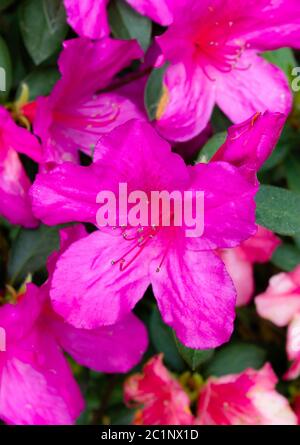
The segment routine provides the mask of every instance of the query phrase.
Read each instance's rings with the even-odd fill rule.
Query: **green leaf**
[[[262,185],[256,197],[256,205],[257,203],[256,216],[257,224],[261,225],[279,234],[292,236],[300,232],[300,195],[291,191],[282,188],[266,185]]]
[[[282,69],[285,73],[290,80],[291,78],[291,72],[294,67],[298,65],[293,52],[292,49],[288,48],[282,48],[277,50],[265,52],[263,55],[263,58]]]
[[[261,169],[260,168],[260,173],[268,171],[272,169],[282,162],[284,160],[288,153],[290,148],[288,144],[281,144],[276,147],[272,154],[263,165]]]
[[[144,51],[146,51],[150,45],[152,28],[152,22],[146,17],[142,16],[138,13],[122,0],[112,0],[109,6],[109,20],[111,29],[114,37],[126,40],[136,39],[140,44]]]
[[[8,264],[8,276],[11,283],[13,284],[17,282],[19,283],[23,281],[29,273],[33,274],[45,267],[48,256],[55,250],[59,249],[59,240],[58,227],[50,227],[42,225],[37,229],[33,230],[27,229],[21,229],[13,244]]]
[[[44,96],[49,95],[51,91],[56,82],[60,76],[58,70],[55,68],[41,68],[39,67],[30,73],[22,82],[28,86],[29,90],[29,101],[35,100],[39,96]],[[20,93],[20,87],[16,96],[18,97]]]
[[[272,257],[272,263],[279,268],[287,272],[293,270],[296,266],[300,264],[300,249],[292,244],[281,244],[276,250]]]
[[[7,98],[9,94],[11,88],[12,80],[12,64],[10,54],[7,46],[5,42],[1,36],[0,38],[0,102],[4,102]]]
[[[7,8],[15,1],[13,0],[0,0],[0,12],[4,11]]]
[[[262,367],[266,360],[266,351],[256,345],[238,342],[227,345],[215,352],[215,355],[205,368],[204,372],[206,376],[215,376],[217,377],[225,375],[239,373],[248,368],[258,369]]]
[[[145,105],[150,122],[156,119],[157,110],[164,93],[164,89],[163,82],[164,75],[168,66],[166,63],[163,67],[153,70],[149,76],[145,90],[145,95],[144,99]]]
[[[227,137],[227,132],[219,132],[212,136],[212,137],[205,145],[201,150],[197,158],[196,163],[208,163],[221,146],[223,145]]]
[[[213,349],[203,350],[197,350],[189,348],[183,345],[178,339],[174,332],[174,336],[176,344],[176,345],[181,356],[186,362],[193,371],[196,371],[202,364],[211,359],[214,354],[214,350]]]
[[[289,188],[294,191],[299,193],[300,191],[300,163],[299,159],[292,155],[289,155],[285,162],[285,166],[286,170],[287,180]]]
[[[217,107],[215,107],[211,118],[211,123],[214,133],[224,132],[228,130],[228,129],[232,124],[231,122],[223,112]]]
[[[159,311],[154,307],[150,320],[150,324],[149,328],[151,341],[157,352],[162,352],[164,355],[164,361],[173,369],[178,372],[185,370],[185,365],[179,353],[175,344],[172,329],[167,326],[162,320]]]
[[[68,27],[67,28],[65,12],[63,4],[60,0],[26,0],[20,4],[19,19],[20,27],[26,48],[36,65],[44,61],[60,48],[62,42],[66,35]]]

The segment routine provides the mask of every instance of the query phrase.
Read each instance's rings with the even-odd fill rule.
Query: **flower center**
[[[247,47],[246,43],[238,40],[233,37],[234,22],[228,19],[225,23],[216,21],[213,26],[203,25],[200,26],[200,32],[194,37],[195,56],[202,68],[206,76],[211,80],[215,80],[208,70],[208,67],[213,67],[214,69],[223,73],[230,73],[233,69],[246,70],[250,68],[238,66],[239,61],[244,51]]]
[[[104,127],[116,120],[120,112],[120,108],[118,104],[114,102],[108,101],[102,104],[94,103],[90,102],[78,107],[78,112],[68,111],[70,110],[60,111],[53,111],[53,120],[59,123],[72,128],[86,131],[93,134],[98,134],[97,129]]]

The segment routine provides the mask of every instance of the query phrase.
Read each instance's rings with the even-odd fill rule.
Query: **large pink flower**
[[[269,285],[266,291],[255,298],[256,307],[259,315],[271,321],[275,324],[280,327],[288,326],[287,351],[288,357],[293,363],[286,375],[287,380],[297,378],[300,374],[300,265],[291,272],[277,274],[270,279]]]
[[[115,86],[110,92],[103,91],[111,84],[118,72],[143,55],[142,51],[135,41],[128,41],[114,40],[107,37],[99,41],[94,42],[84,38],[75,39],[64,42],[64,48],[58,61],[61,77],[55,86],[49,97],[39,99],[37,103],[34,131],[42,140],[44,151],[44,162],[76,161],[78,156],[78,150],[83,150],[87,155],[92,155],[94,147],[101,135],[111,131],[115,127],[133,118],[144,118],[143,104],[136,97],[142,97],[143,85],[139,82],[135,82],[134,85]]]
[[[189,425],[193,424],[193,417],[190,408],[190,400],[178,382],[170,374],[163,364],[162,360],[162,356],[155,356],[145,364],[142,374],[136,374],[130,377],[125,383],[124,390],[125,402],[130,405],[141,407],[136,413],[134,420],[134,424],[139,425]]]
[[[244,242],[238,247],[221,251],[220,255],[226,266],[227,270],[233,281],[237,292],[237,306],[245,305],[249,303],[253,295],[254,289],[253,265],[256,263],[264,263],[270,260],[275,250],[281,242],[279,238],[274,235],[270,230],[259,226],[256,235]]]
[[[182,141],[192,138],[205,128],[210,117],[213,108],[216,103],[233,122],[241,122],[257,111],[275,111],[287,113],[291,110],[292,96],[287,79],[281,70],[264,60],[259,54],[264,51],[288,46],[300,48],[300,3],[296,0],[204,0],[200,1],[182,0],[175,5],[174,19],[168,30],[157,39],[162,51],[161,64],[165,61],[170,63],[164,78],[164,93],[158,108],[156,124],[159,130],[167,139]]]
[[[9,220],[12,224],[19,224],[28,227],[35,227],[37,222],[32,213],[31,206],[28,196],[28,191],[31,185],[25,171],[19,158],[18,153],[25,154],[34,160],[39,162],[42,156],[41,148],[36,138],[32,135],[27,130],[16,125],[9,113],[4,107],[0,107],[0,214]]]
[[[68,22],[77,33],[81,36],[88,37],[92,39],[97,39],[102,38],[108,35],[110,31],[108,22],[107,11],[106,11],[109,0],[64,0],[64,2],[67,13]],[[149,17],[155,21],[163,25],[168,25],[172,20],[172,14],[173,6],[181,0],[126,0],[130,5],[140,13]]]
[[[145,330],[141,322],[130,314],[117,324],[88,331],[74,328],[66,323],[51,309],[49,299],[49,288],[52,274],[58,254],[54,254],[49,260],[50,279],[40,289],[32,284],[28,285],[25,293],[19,297],[15,304],[6,304],[0,308],[0,326],[6,333],[6,351],[0,352],[0,417],[6,422],[12,424],[69,424],[74,422],[83,408],[83,401],[78,387],[72,375],[69,365],[64,357],[62,349],[66,351],[79,363],[96,371],[109,372],[126,372],[139,361],[147,345],[147,338]],[[61,231],[62,251],[73,241],[86,234],[81,226]]]
[[[297,425],[297,420],[287,400],[277,392],[275,388],[278,380],[270,365],[266,364],[261,370],[257,371],[249,369],[239,374],[226,376],[218,378],[209,378],[205,385],[201,390],[199,399],[198,408],[197,423],[204,425]]]
[[[164,227],[160,224],[154,227],[108,229],[95,232],[72,245],[58,261],[52,284],[51,297],[56,311],[72,324],[78,327],[90,328],[113,323],[129,312],[142,297],[150,283],[165,322],[176,330],[178,336],[185,345],[196,348],[214,347],[228,340],[232,332],[236,297],[235,290],[223,263],[214,251],[221,248],[232,248],[256,233],[254,197],[258,188],[255,172],[258,165],[274,147],[274,134],[279,135],[284,119],[280,114],[267,115],[254,118],[242,127],[231,130],[236,135],[232,142],[236,150],[236,161],[231,150],[231,131],[222,152],[225,159],[187,167],[179,156],[171,152],[169,144],[160,138],[149,124],[135,121],[128,122],[102,138],[96,149],[93,166],[81,167],[67,163],[38,176],[32,190],[34,213],[48,224],[71,221],[86,221],[96,224],[97,194],[102,190],[112,191],[118,196],[119,183],[126,182],[130,191],[142,190],[149,195],[151,191],[204,191],[204,233],[202,237],[188,238],[185,233],[185,227]],[[244,141],[247,132],[254,136],[247,146],[249,150],[242,160],[237,139]],[[263,127],[261,140],[256,126]],[[232,163],[226,162],[225,157],[230,155]]]

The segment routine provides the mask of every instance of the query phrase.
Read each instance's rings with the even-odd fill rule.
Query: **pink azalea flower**
[[[190,410],[190,400],[180,385],[170,374],[163,364],[161,355],[151,358],[144,367],[142,374],[136,374],[130,377],[125,383],[124,389],[125,401],[129,406],[142,406],[136,413],[133,423],[137,425],[189,425],[193,424],[193,417]]]
[[[81,36],[96,39],[102,38],[110,34],[107,13],[107,7],[109,0],[64,0],[64,4],[66,9],[68,22],[73,29]],[[178,0],[127,0],[128,3],[141,14],[149,17],[155,21],[163,25],[168,25],[172,20],[172,14],[173,4],[177,4]]]
[[[143,55],[142,51],[135,41],[128,41],[114,40],[107,37],[99,41],[94,42],[84,38],[75,39],[64,42],[64,48],[60,56],[58,64],[62,76],[55,86],[49,97],[38,100],[34,125],[35,133],[41,138],[45,153],[44,162],[76,161],[79,149],[91,156],[96,143],[101,135],[132,118],[144,118],[144,111],[136,97],[140,96],[144,86],[137,82],[133,85],[125,85],[121,87],[114,86],[113,90],[109,92],[103,91],[111,84],[118,72]],[[134,101],[130,99],[134,96]]]
[[[291,272],[287,273],[281,273],[272,277],[269,282],[269,285],[266,291],[255,298],[256,309],[260,316],[269,320],[279,327],[288,326],[287,349],[288,358],[293,362],[291,367],[284,377],[291,379],[297,378],[300,374],[300,265]]]
[[[279,135],[284,121],[283,117],[278,114],[259,116],[240,127],[231,129],[227,142],[221,150],[224,160],[216,160],[210,163],[187,167],[179,156],[171,152],[169,144],[158,136],[149,124],[136,121],[127,122],[102,138],[95,152],[93,165],[85,167],[65,163],[49,172],[38,175],[32,190],[34,213],[47,224],[71,221],[83,221],[95,224],[97,209],[96,198],[100,190],[112,191],[118,196],[119,182],[126,182],[129,190],[153,191],[198,190],[204,191],[205,220],[203,237],[198,238],[186,238],[184,227],[143,227],[142,234],[136,228],[100,230],[73,244],[59,259],[53,279],[51,294],[52,302],[57,312],[75,326],[90,329],[100,325],[112,324],[129,312],[141,298],[151,284],[165,323],[174,328],[181,341],[188,346],[196,348],[211,348],[226,342],[232,333],[236,298],[235,289],[222,261],[215,253],[215,249],[235,247],[256,233],[254,197],[258,188],[255,172],[258,165],[273,148],[275,142],[274,135]],[[237,138],[242,142],[248,138],[245,133],[253,134],[242,158]],[[231,163],[225,160],[231,155]],[[232,154],[236,149],[236,160]]]
[[[175,4],[173,22],[166,32],[157,39],[162,51],[159,63],[166,61],[170,63],[164,78],[164,92],[157,112],[156,121],[157,127],[163,136],[170,140],[184,141],[193,137],[205,128],[216,103],[235,124],[246,119],[257,111],[263,112],[267,110],[289,113],[293,101],[287,78],[281,70],[263,59],[259,53],[288,46],[299,48],[300,36],[300,25],[299,21],[300,7],[298,0],[205,0],[201,1],[183,0]]]
[[[237,293],[237,306],[242,306],[248,304],[253,296],[254,286],[253,265],[256,263],[264,263],[269,261],[277,247],[282,241],[269,230],[258,225],[258,230],[255,236],[252,237],[244,242],[238,248],[225,250],[220,252],[221,257],[225,264],[226,268],[234,283]]]
[[[32,214],[31,205],[28,196],[28,191],[31,185],[25,171],[19,158],[18,153],[25,154],[37,162],[41,160],[41,148],[36,138],[25,129],[16,125],[9,113],[4,107],[0,106],[0,214],[6,218],[13,224],[19,224],[28,227],[36,227],[37,221]]]
[[[146,348],[147,342],[146,332],[141,322],[131,314],[115,325],[87,331],[70,326],[54,313],[49,304],[49,288],[53,269],[59,254],[54,254],[49,260],[50,280],[40,288],[32,284],[28,285],[25,293],[19,297],[16,304],[6,304],[0,307],[0,323],[6,334],[6,350],[0,353],[0,417],[9,424],[71,424],[76,420],[83,408],[84,403],[67,361],[64,357],[63,350],[67,351],[78,363],[97,371],[110,372],[126,372],[138,362]],[[79,227],[61,230],[62,250],[66,249],[69,243],[85,235],[83,228]]]
[[[287,399],[278,393],[275,388],[278,380],[270,365],[266,364],[262,369],[258,371],[251,369],[246,370],[240,374],[226,376],[218,378],[209,378],[204,387],[201,389],[198,406],[198,410],[197,423],[204,425],[297,425],[297,419],[290,406]]]

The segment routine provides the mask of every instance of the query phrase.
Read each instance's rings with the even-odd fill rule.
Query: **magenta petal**
[[[147,347],[147,332],[143,324],[138,318],[130,314],[119,322],[113,325],[92,330],[77,329],[68,324],[61,321],[55,321],[53,327],[61,345],[76,361],[77,363],[99,372],[112,373],[128,372],[133,367],[138,364]]]
[[[112,265],[112,261],[123,257],[132,246],[125,240],[113,234],[98,231],[81,240],[74,243],[59,259],[53,276],[52,287],[50,295],[55,311],[71,324],[78,328],[94,329],[100,326],[113,324],[130,312],[137,302],[141,299],[149,284],[147,255],[144,251],[125,271],[121,272],[118,264]]]
[[[173,7],[178,1],[174,0],[127,0],[128,3],[141,14],[151,18],[154,21],[164,26],[169,25],[172,21],[173,15],[172,13]]]
[[[247,305],[250,301],[253,295],[254,291],[254,284],[253,267],[252,263],[248,261],[241,255],[240,248],[238,247],[234,249],[227,249],[221,252],[220,255],[233,282],[236,289],[237,295],[237,307]]]
[[[230,72],[218,77],[217,83],[216,98],[216,102],[228,117],[235,123],[239,123],[248,118],[257,112],[263,112],[267,111],[276,112],[280,112],[286,115],[291,111],[292,101],[292,94],[289,85],[288,80],[282,70],[266,61],[261,57],[257,56],[255,52],[251,51],[247,51],[241,58],[238,67]]]
[[[0,147],[0,214],[9,220],[13,224],[19,224],[25,227],[32,228],[38,224],[32,213],[31,204],[28,195],[28,191],[31,184],[19,159],[17,152],[12,149],[7,147],[3,148]]]
[[[32,159],[37,162],[41,162],[42,158],[42,150],[40,145],[36,137],[31,134],[28,130],[17,125],[16,124],[7,110],[0,105],[0,125],[2,130],[1,133],[1,142],[8,151],[9,147],[19,153],[25,154]]]
[[[183,189],[188,185],[189,177],[188,170],[183,160],[179,155],[172,153],[170,144],[160,137],[149,123],[138,120],[133,120],[115,129],[110,133],[102,137],[96,147],[94,159],[102,170],[101,178],[102,180],[102,185],[105,190],[115,190],[121,181],[128,183],[128,190],[141,190],[148,192],[155,190],[167,190],[171,191]]]
[[[230,127],[228,131],[228,135],[227,139],[223,145],[217,152],[211,161],[224,161],[236,166],[242,171],[251,179],[256,178],[256,173],[272,153],[277,143],[286,120],[285,116],[279,113],[274,113],[266,112],[264,115],[256,114],[246,121],[240,124]]]
[[[45,223],[51,225],[68,222],[96,222],[96,213],[98,209],[96,202],[97,195],[101,189],[100,180],[97,175],[97,169],[95,165],[87,167],[78,166],[70,163],[65,163],[48,172],[38,174],[30,192],[34,214]]]
[[[9,356],[1,371],[0,413],[0,417],[8,423],[23,425],[48,425],[73,424],[83,408],[83,401],[78,387],[72,375],[68,364],[53,338],[41,328],[10,349]]]
[[[21,338],[29,332],[40,315],[45,301],[44,296],[34,284],[27,284],[25,294],[19,297],[18,304],[6,304],[0,307],[0,324],[2,328],[4,328],[10,341],[17,340]]]
[[[198,164],[190,169],[193,177],[192,190],[204,191],[204,232],[201,238],[191,240],[199,245],[199,249],[205,250],[238,246],[240,243],[256,233],[257,228],[255,222],[255,205],[254,198],[257,191],[257,186],[249,182],[243,177],[238,169],[225,162],[214,162],[207,164]]]
[[[164,92],[157,110],[156,121],[156,126],[158,130],[165,138],[175,141],[185,141],[191,139],[200,133],[207,126],[215,101],[215,84],[207,78],[200,67],[190,70],[183,63],[178,63],[168,68],[164,78]]]
[[[107,36],[109,33],[109,28],[106,9],[109,0],[64,0],[64,2],[67,13],[68,22],[73,29],[81,36],[88,37],[92,39],[98,39]]]
[[[100,94],[102,90],[109,85],[117,74],[134,60],[142,57],[143,53],[136,41],[114,40],[107,37],[97,41],[92,41],[86,38],[79,38],[66,41],[59,59],[59,67],[62,77],[56,84],[50,96],[38,100],[37,114],[34,124],[34,131],[42,140],[45,153],[45,161],[61,162],[66,161],[77,161],[78,150],[82,150],[91,155],[96,143],[101,135],[111,130],[125,121],[134,118],[144,118],[143,110],[127,94],[127,90],[116,87],[113,92]],[[140,94],[141,90],[139,86],[135,93]]]
[[[154,294],[164,321],[174,329],[178,337],[187,347],[199,349],[214,348],[229,340],[233,330],[233,323],[235,315],[236,291],[222,261],[213,252],[196,252],[188,249],[184,246],[178,246],[168,254],[159,273],[154,272],[151,277]]]
[[[118,40],[107,38],[102,39],[98,41],[93,41],[83,38],[78,38],[65,41],[63,50],[59,58],[59,68],[63,78],[56,85],[52,95],[56,102],[61,98],[62,102],[60,105],[64,105],[68,107],[68,104],[64,104],[64,98],[68,97],[71,105],[76,101],[80,103],[90,97],[98,91],[108,86],[116,74],[117,74],[134,60],[143,57],[143,52],[137,42],[133,40]],[[74,66],[78,67],[74,72]]]

